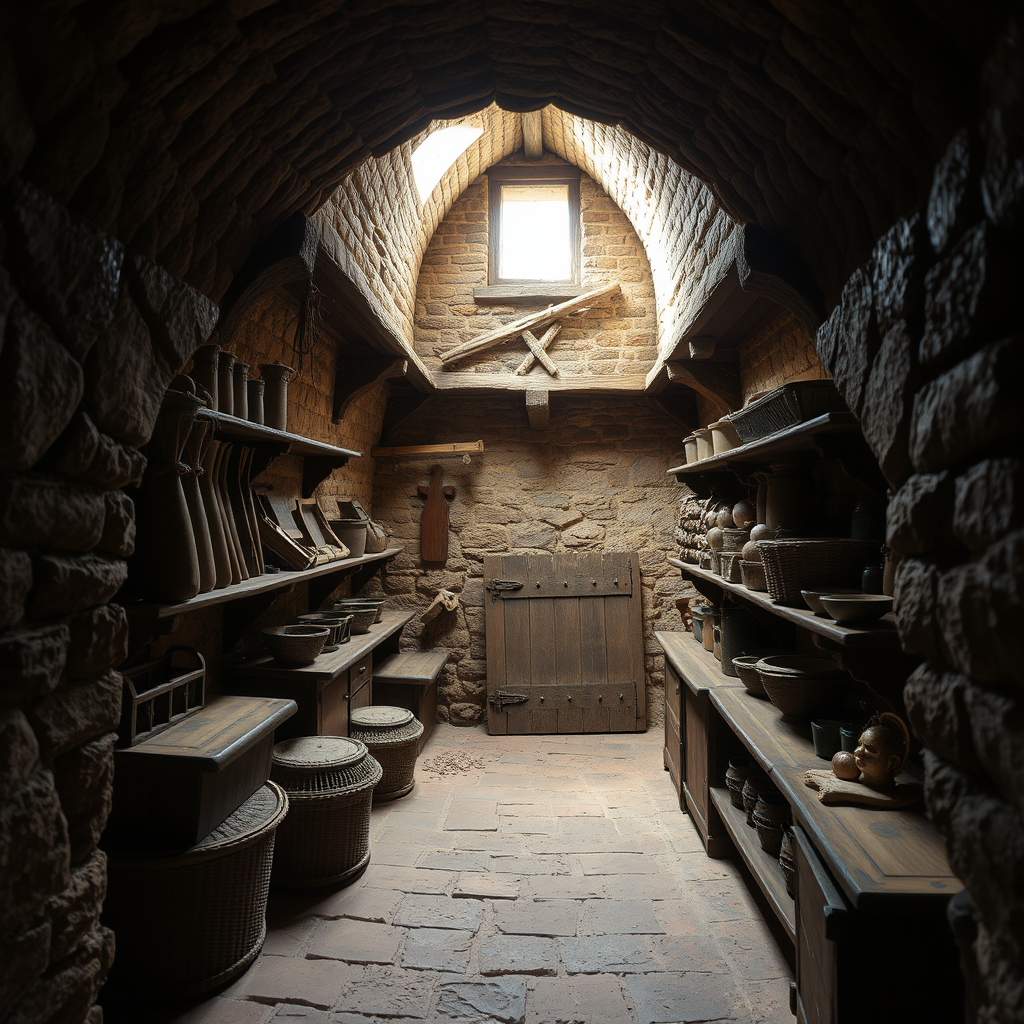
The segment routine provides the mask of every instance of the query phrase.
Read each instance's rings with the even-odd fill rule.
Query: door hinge
[[[522,582],[514,580],[495,579],[490,581],[485,584],[485,588],[491,595],[492,603],[496,601],[499,593],[503,591],[510,591],[522,589],[524,585]]]
[[[499,712],[503,710],[506,705],[526,703],[529,699],[529,695],[509,693],[500,690],[490,696],[489,703]]]

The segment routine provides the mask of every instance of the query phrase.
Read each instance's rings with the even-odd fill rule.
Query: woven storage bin
[[[741,559],[739,563],[741,583],[752,591],[764,592],[768,590],[763,562],[749,561]]]
[[[847,408],[832,381],[800,381],[784,385],[752,403],[744,409],[730,414],[729,418],[732,422],[741,441],[745,444],[806,421],[828,412],[842,412]]]
[[[155,992],[187,997],[215,989],[242,973],[257,956],[265,938],[265,917],[276,833],[290,807],[287,796],[277,784],[268,781],[196,846],[174,854],[129,848],[123,845],[108,848],[108,889],[103,920],[116,931],[119,942],[111,983],[118,993],[134,992],[151,999]]]
[[[847,677],[830,658],[794,655],[764,657],[757,665],[758,674],[770,700],[783,714],[796,719],[807,720],[826,715],[834,710],[841,702],[848,684]]]
[[[743,547],[749,539],[750,531],[745,529],[731,528],[726,528],[722,530],[723,536],[722,552],[741,552]]]
[[[739,583],[741,580],[741,573],[740,564],[742,560],[740,552],[734,551],[732,552],[721,552],[719,555],[721,570],[721,575],[723,579],[729,582]]]
[[[392,800],[408,794],[415,785],[414,774],[419,740],[423,732],[423,726],[408,709],[380,705],[351,710],[349,732],[352,737],[361,740],[380,763],[384,775],[373,791],[373,799],[377,801]]]
[[[752,815],[760,846],[774,858],[779,855],[782,838],[782,824],[791,821],[789,806],[781,796],[769,793],[762,793],[759,797]]]
[[[346,884],[355,880],[368,865],[370,857],[370,813],[373,788],[382,778],[382,769],[362,742],[344,737],[317,736],[296,738],[279,743],[274,747],[271,776],[288,794],[292,810],[279,833],[273,869],[273,884],[291,888],[299,888]]]
[[[746,822],[749,827],[754,828],[753,813],[759,797],[762,792],[779,792],[764,771],[758,768],[745,779],[741,792],[742,803],[746,816]]]
[[[750,775],[761,771],[749,757],[743,756],[738,756],[730,759],[725,778],[730,797],[731,804],[739,809],[744,808],[742,793],[744,783]]]
[[[855,587],[867,562],[872,556],[877,557],[879,542],[854,540],[843,538],[760,540],[756,542],[762,559],[768,592],[774,602],[802,608],[805,604],[800,592],[804,589],[832,587]]]

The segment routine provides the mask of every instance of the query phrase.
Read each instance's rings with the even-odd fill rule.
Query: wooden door
[[[578,554],[486,556],[484,560],[489,730],[492,734],[535,734],[642,731],[646,729],[640,576],[638,553],[585,553]]]

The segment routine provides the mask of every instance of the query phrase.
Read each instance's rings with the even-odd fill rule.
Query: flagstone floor
[[[372,811],[372,862],[361,880],[335,893],[271,894],[266,945],[252,969],[221,994],[184,1008],[138,1008],[137,1024],[398,1024],[427,1021],[448,1024],[638,1024],[727,1021],[743,1024],[792,1024],[788,1005],[789,967],[748,890],[737,863],[706,858],[689,817],[681,813],[662,761],[660,728],[638,735],[489,737],[483,728],[457,728],[441,724],[421,756],[417,788],[407,797]],[[465,753],[484,765],[450,777],[423,771],[422,764],[448,751]]]

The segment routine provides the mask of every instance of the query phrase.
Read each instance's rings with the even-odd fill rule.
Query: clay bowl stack
[[[757,672],[770,700],[787,717],[804,721],[827,715],[839,706],[847,688],[847,677],[831,658],[799,655],[785,655],[762,658],[757,664]]]
[[[845,625],[864,625],[876,621],[892,609],[893,599],[889,596],[870,594],[840,594],[830,593],[819,596],[826,614],[833,618],[837,623]]]
[[[767,698],[768,696],[757,670],[758,664],[763,658],[787,654],[785,650],[764,650],[732,658],[732,663],[738,677],[748,692],[754,696],[761,698]]]
[[[284,665],[297,666],[312,664],[321,653],[331,634],[331,630],[327,626],[298,624],[263,628],[262,632],[266,648],[276,661]]]

